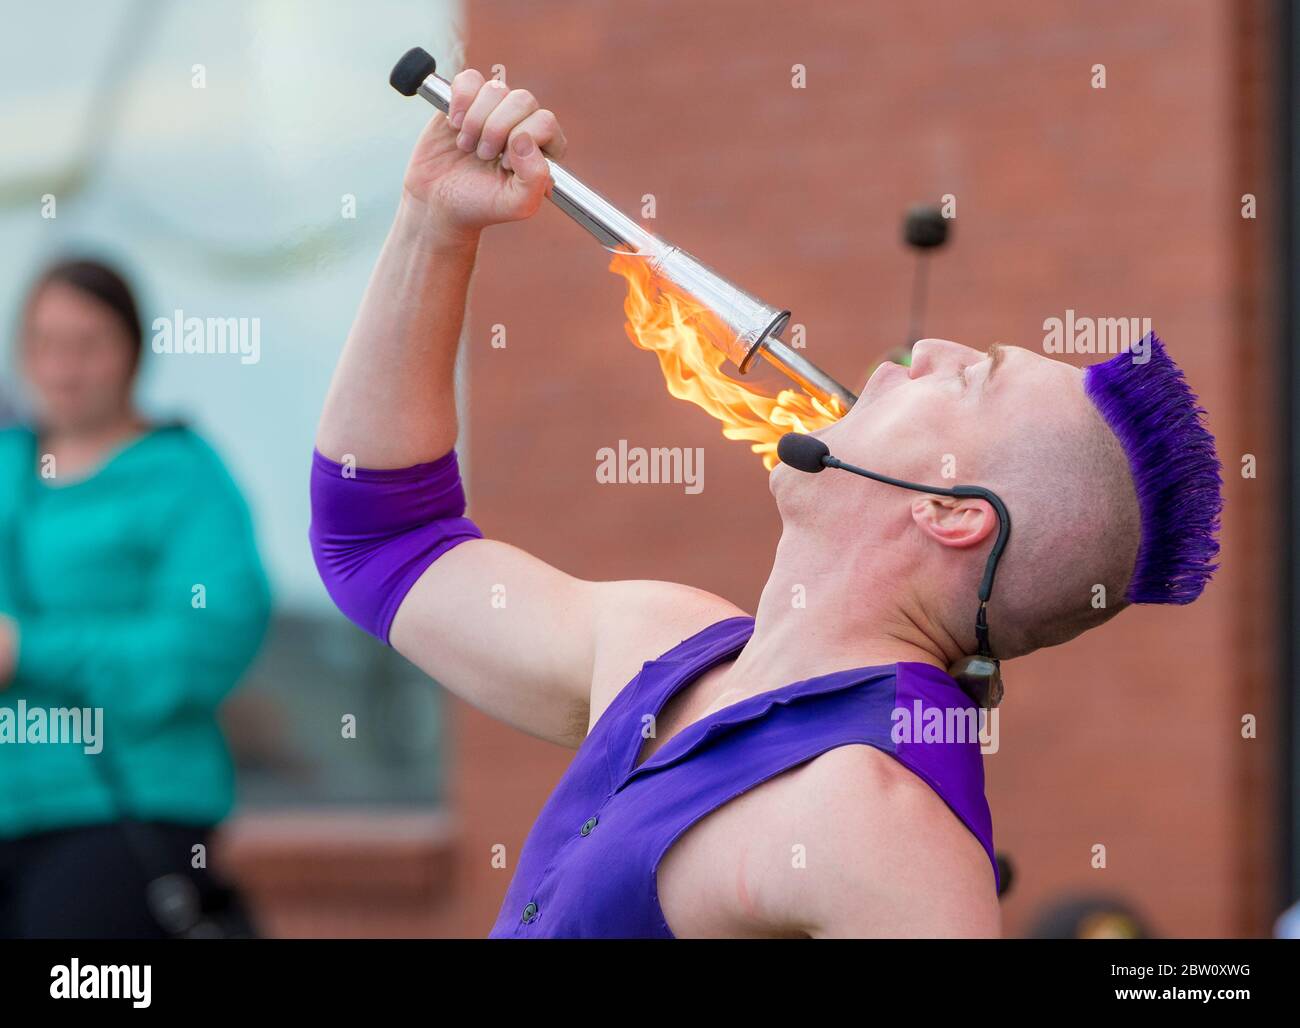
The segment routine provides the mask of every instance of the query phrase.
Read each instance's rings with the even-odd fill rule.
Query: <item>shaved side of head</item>
[[[1202,593],[1216,569],[1222,497],[1221,465],[1200,404],[1157,336],[1148,335],[1142,362],[1125,352],[1085,370],[1081,389],[1061,392],[1050,425],[1027,423],[1026,418],[1007,426],[1002,448],[986,455],[991,480],[1012,510],[1013,530],[997,591],[1009,625],[995,649],[1000,655],[1013,656],[1063,642],[1110,618],[1130,603],[1190,603]]]
[[[1066,641],[1106,621],[1123,609],[1140,541],[1141,520],[1136,492],[1123,447],[1080,389],[1079,400],[1050,424],[1010,433],[1003,447],[989,457],[987,483],[1003,497],[1013,515],[1013,528],[994,591],[990,619],[994,627],[993,649],[1000,657],[1013,657]]]

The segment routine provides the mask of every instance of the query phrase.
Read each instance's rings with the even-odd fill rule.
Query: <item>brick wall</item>
[[[997,844],[1017,861],[1019,883],[1005,904],[1007,931],[1019,932],[1042,903],[1068,889],[1102,890],[1131,898],[1165,935],[1266,932],[1274,904],[1276,701],[1271,499],[1274,493],[1270,295],[1270,25],[1266,3],[1196,0],[896,4],[735,0],[582,0],[563,4],[499,0],[468,4],[469,63],[499,65],[561,115],[570,141],[569,167],[628,212],[653,192],[659,215],[651,227],[806,324],[810,358],[850,384],[904,335],[912,264],[897,238],[905,206],[952,192],[959,205],[953,245],[934,264],[927,333],[983,347],[994,340],[1038,346],[1046,316],[1150,316],[1202,395],[1228,471],[1223,572],[1194,608],[1133,610],[1085,639],[1010,664],[1000,753],[986,761]],[[665,395],[653,356],[635,350],[622,334],[621,289],[598,246],[555,211],[487,234],[473,291],[468,335],[471,510],[486,531],[583,577],[668,577],[713,590],[752,610],[779,530],[761,467],[742,445],[723,441],[713,421]],[[503,842],[512,858],[569,754],[511,731],[458,704],[453,715],[459,886],[439,921],[448,934],[482,934],[490,926],[510,873],[490,867],[490,846]],[[707,489],[692,497],[673,487],[596,487],[595,450],[628,443],[706,448]],[[1247,451],[1259,457],[1259,479],[1243,481],[1237,463]],[[1240,219],[1242,193],[1258,195],[1260,220]],[[1259,716],[1259,740],[1240,739],[1242,714]],[[1090,868],[1091,846],[1107,846],[1108,869]],[[790,88],[792,64],[807,66],[807,89]],[[1090,89],[1091,66],[1106,65],[1107,89]],[[506,326],[507,348],[491,348],[492,325]]]

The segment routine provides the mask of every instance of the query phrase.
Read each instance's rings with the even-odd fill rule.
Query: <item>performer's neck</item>
[[[939,613],[926,604],[926,592],[913,557],[903,545],[834,546],[787,529],[778,546],[773,567],[759,601],[754,634],[734,666],[747,676],[795,681],[839,670],[904,662],[926,663],[944,669],[962,655],[962,648],[940,621]]]

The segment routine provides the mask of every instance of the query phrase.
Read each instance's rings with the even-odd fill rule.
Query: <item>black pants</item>
[[[210,842],[211,828],[157,822],[127,826],[121,822],[45,832],[15,839],[0,839],[0,938],[148,939],[166,937],[166,933],[151,914],[145,893],[150,882],[168,873],[182,874],[192,879],[202,895],[210,893],[214,886],[208,870],[191,868],[192,846]]]

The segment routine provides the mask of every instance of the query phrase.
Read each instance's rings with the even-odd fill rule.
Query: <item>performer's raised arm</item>
[[[538,736],[576,746],[587,732],[593,685],[606,700],[648,660],[704,625],[739,611],[721,599],[687,587],[657,582],[592,583],[576,579],[505,543],[487,540],[466,514],[455,447],[458,429],[453,370],[480,233],[489,225],[529,218],[541,204],[550,181],[544,154],[561,157],[566,145],[559,121],[530,94],[467,69],[455,77],[451,111],[434,116],[419,139],[406,171],[402,201],[337,367],[320,422],[312,476],[312,545],[322,577],[338,607],[368,632],[392,645],[433,677],[486,712]]]

